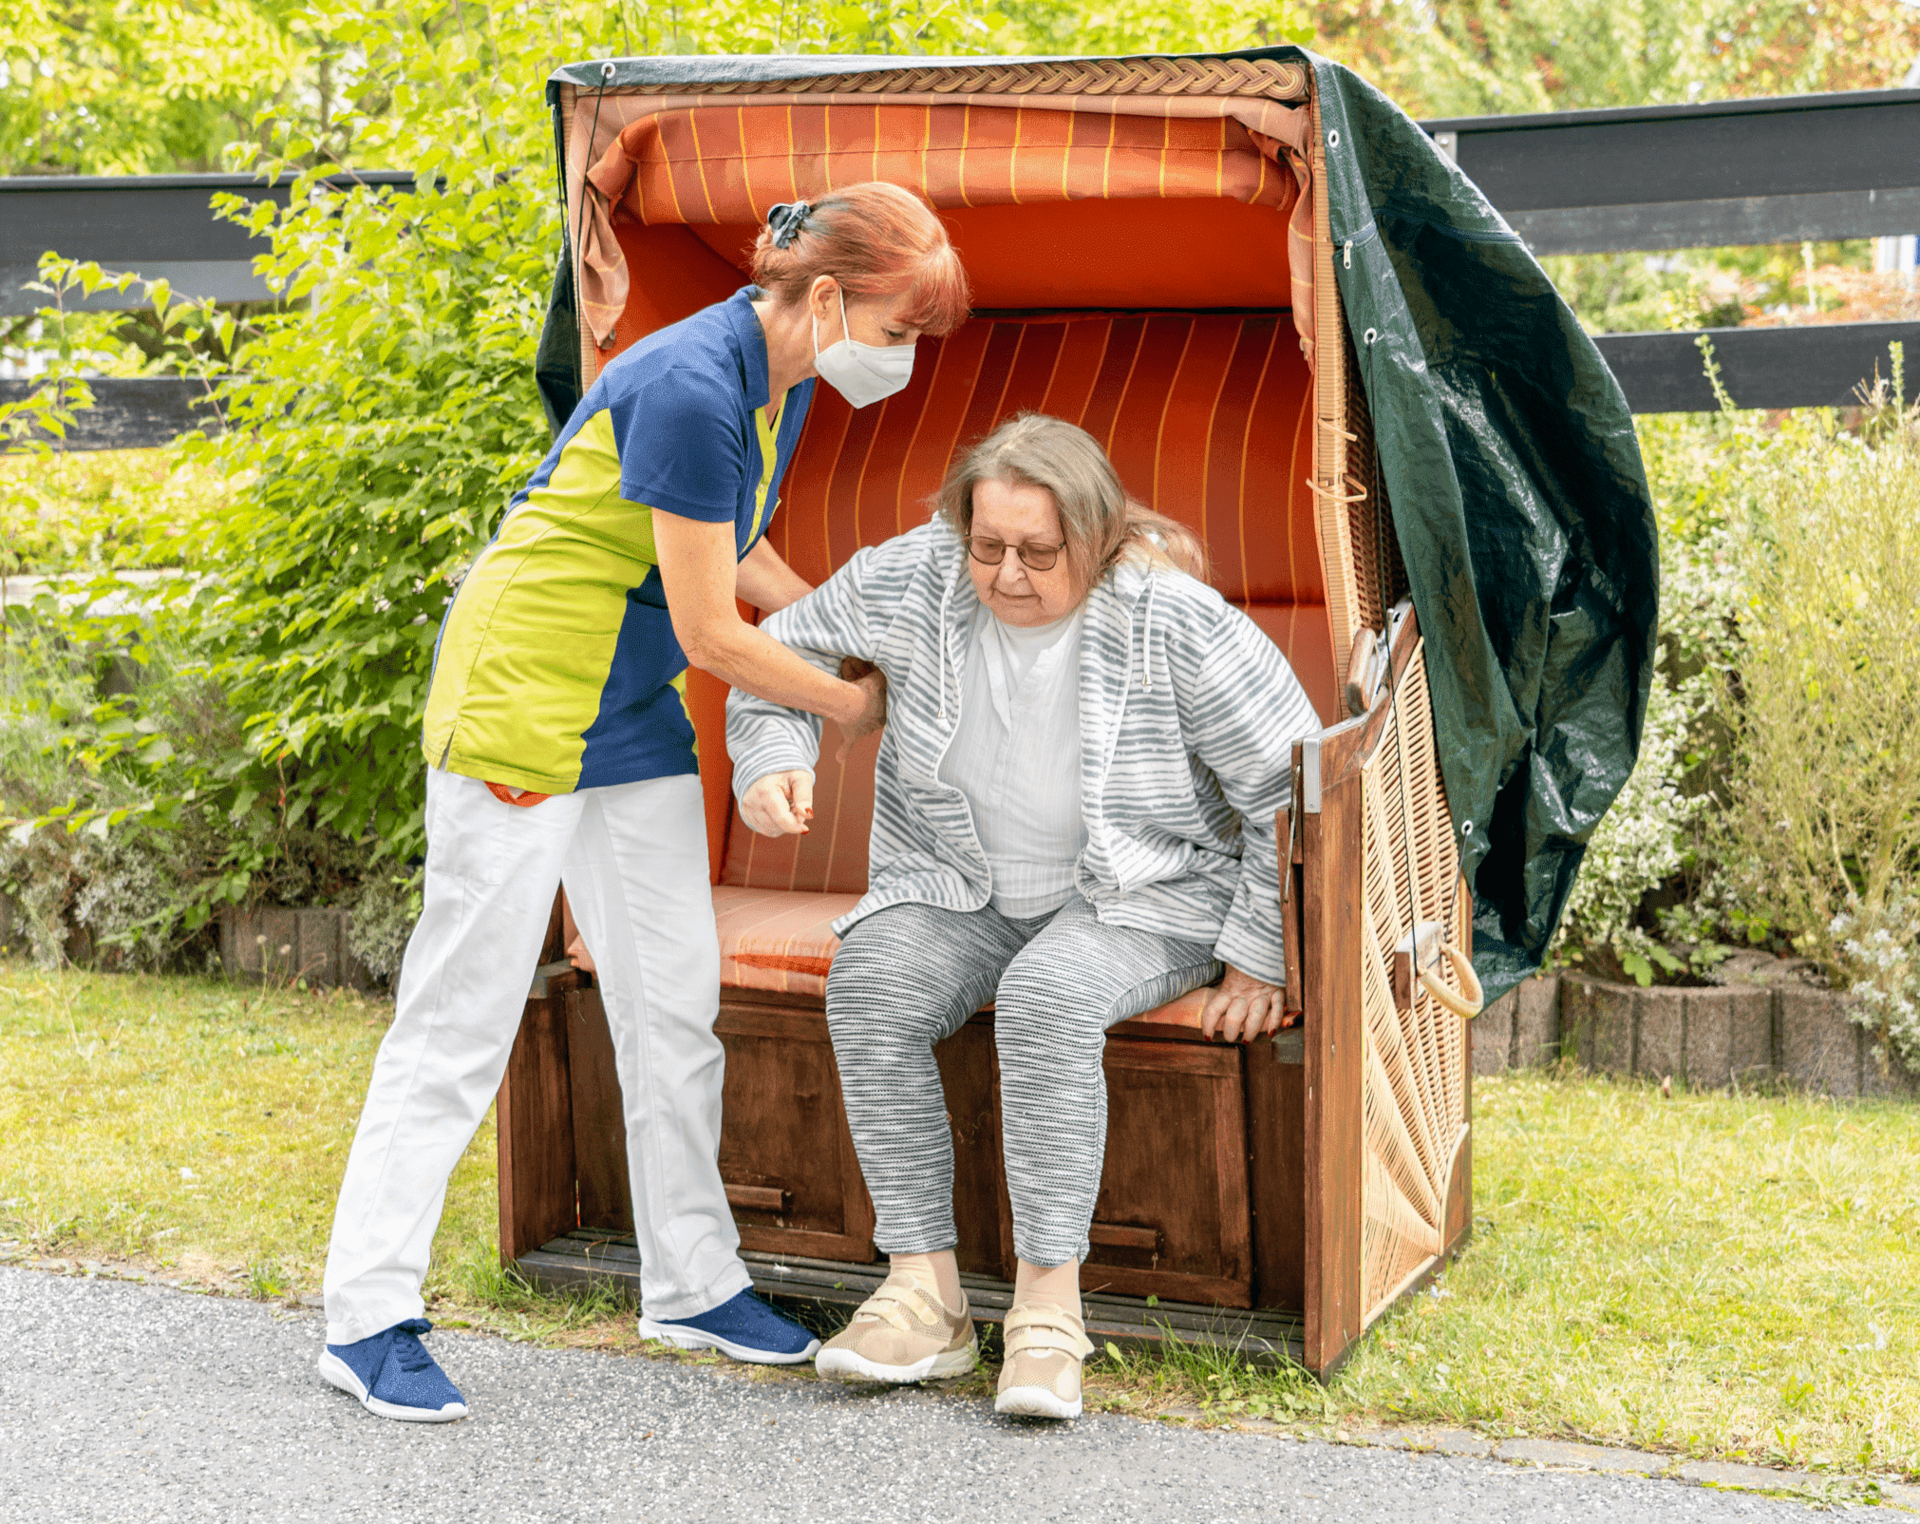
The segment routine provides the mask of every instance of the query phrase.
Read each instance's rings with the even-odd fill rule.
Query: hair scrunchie
[[[783,250],[789,247],[814,209],[806,200],[792,203],[776,204],[769,212],[768,225],[773,245]]]

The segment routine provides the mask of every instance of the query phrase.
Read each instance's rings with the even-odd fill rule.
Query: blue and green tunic
[[[422,748],[430,766],[548,795],[698,771],[696,743],[685,701],[687,660],[671,625],[654,547],[655,513],[734,524],[737,555],[743,559],[767,530],[811,400],[813,380],[794,386],[770,421],[766,341],[747,289],[635,344],[605,367],[461,584],[442,625],[426,709]]]

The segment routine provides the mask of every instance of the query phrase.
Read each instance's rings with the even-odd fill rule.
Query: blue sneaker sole
[[[795,1352],[775,1351],[737,1344],[718,1335],[682,1323],[662,1323],[641,1316],[637,1325],[641,1338],[661,1341],[686,1350],[714,1349],[735,1360],[754,1364],[783,1365],[800,1364],[812,1359],[821,1346],[818,1339],[811,1339],[803,1349]]]
[[[319,1372],[328,1383],[356,1398],[371,1413],[385,1418],[414,1422],[448,1422],[464,1418],[468,1410],[463,1403],[449,1404],[437,1410],[400,1406],[371,1396],[364,1384],[347,1364],[327,1350],[323,1350],[318,1363]]]

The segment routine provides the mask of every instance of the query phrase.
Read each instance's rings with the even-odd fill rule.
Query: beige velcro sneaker
[[[1008,1313],[1005,1324],[1006,1357],[999,1379],[995,1409],[1002,1414],[1059,1419],[1078,1418],[1082,1412],[1082,1361],[1094,1350],[1081,1318],[1047,1303],[1016,1304]]]
[[[814,1362],[821,1376],[902,1384],[965,1375],[971,1372],[977,1359],[977,1340],[964,1291],[958,1310],[951,1310],[907,1277],[891,1275],[856,1311],[847,1327],[822,1347]]]

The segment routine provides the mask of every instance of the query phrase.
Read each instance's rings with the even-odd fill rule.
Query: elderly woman
[[[977,1346],[954,1255],[952,1139],[932,1047],[992,1000],[1001,1073],[1004,1148],[1018,1267],[996,1409],[1066,1419],[1081,1412],[1081,1362],[1088,1352],[1077,1283],[1102,1170],[1107,1116],[1102,1055],[1108,1027],[1218,979],[1202,1018],[1208,1035],[1247,1041],[1284,1023],[1275,810],[1289,801],[1291,745],[1319,721],[1281,652],[1203,580],[1200,547],[1182,528],[1130,501],[1100,445],[1083,430],[1050,416],[1024,415],[1007,422],[956,462],[939,494],[935,521],[854,557],[818,590],[770,617],[761,628],[828,672],[849,656],[877,665],[889,683],[890,721],[878,756],[868,895],[834,929],[844,938],[827,981],[827,1013],[856,1148],[876,1209],[875,1242],[892,1257],[887,1281],[816,1358],[820,1373],[902,1383],[969,1371]],[[805,831],[820,722],[737,690],[729,701],[728,738],[744,820],[764,835]]]

